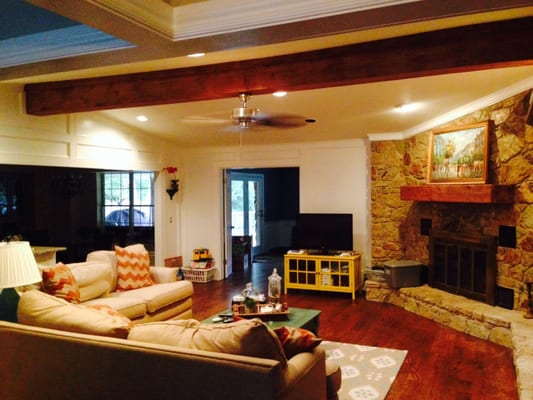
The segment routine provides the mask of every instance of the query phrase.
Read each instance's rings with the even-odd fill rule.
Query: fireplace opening
[[[430,233],[429,248],[429,259],[428,284],[433,287],[492,305],[496,305],[496,260],[497,238],[489,235],[464,234],[438,231]]]

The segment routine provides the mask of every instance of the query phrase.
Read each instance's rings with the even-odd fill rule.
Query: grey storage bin
[[[400,288],[405,287],[420,286],[421,270],[422,264],[416,261],[408,260],[391,260],[384,263],[385,277],[388,285],[393,288]]]

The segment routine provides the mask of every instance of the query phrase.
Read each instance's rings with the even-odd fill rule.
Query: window
[[[21,210],[17,207],[18,201],[17,202],[18,197],[17,195],[20,191],[20,184],[16,178],[1,175],[0,178],[0,217],[12,218],[19,216]]]
[[[102,214],[104,217],[105,225],[110,226],[137,227],[153,227],[154,211],[153,190],[154,176],[154,172],[107,172],[102,174],[102,186],[103,199]]]

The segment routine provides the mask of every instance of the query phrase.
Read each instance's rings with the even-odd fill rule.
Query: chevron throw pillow
[[[117,260],[117,290],[122,291],[154,285],[150,275],[150,267],[149,254],[142,244],[137,244],[123,248],[119,246],[115,246],[115,252]]]
[[[46,267],[41,267],[42,277],[42,287],[43,291],[51,295],[64,299],[69,302],[76,303],[80,303],[80,293],[78,284],[70,268],[60,262],[54,266]]]

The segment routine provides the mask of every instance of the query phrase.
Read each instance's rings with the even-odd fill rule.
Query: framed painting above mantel
[[[488,161],[488,143],[491,120],[483,122],[433,131],[430,137],[428,171],[428,183],[447,183],[460,184],[487,183]]]

